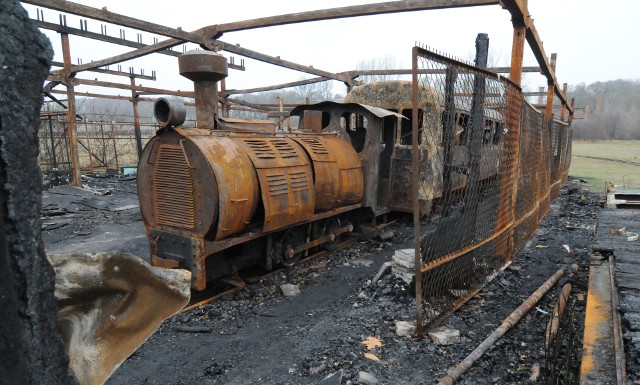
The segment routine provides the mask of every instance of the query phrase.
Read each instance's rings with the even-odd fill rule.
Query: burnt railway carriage
[[[411,170],[412,148],[412,83],[408,81],[382,81],[369,83],[356,87],[347,94],[344,102],[364,103],[398,113],[405,119],[398,119],[396,126],[400,129],[394,132],[391,126],[391,117],[385,118],[385,130],[382,140],[387,164],[381,167],[381,187],[389,192],[389,208],[394,211],[405,212],[412,212],[411,199],[412,185]],[[437,106],[427,101],[437,101],[441,99],[434,90],[421,86],[419,93],[422,99],[420,105],[430,107],[425,111],[419,109],[418,136],[420,155],[420,176],[419,197],[422,214],[428,215],[434,200],[443,196],[444,145],[443,141],[444,109],[440,102]],[[471,127],[470,107],[465,106],[457,97],[455,111],[455,121],[450,158],[449,188],[453,191],[461,190],[466,187],[469,170],[465,167],[469,162],[469,140],[468,133]],[[501,140],[504,130],[503,118],[499,112],[485,107],[484,112],[484,130],[480,153],[481,158],[479,172],[481,180],[493,177],[500,169],[495,160],[499,160]],[[423,121],[439,122],[429,125],[431,129],[423,129]],[[387,190],[385,184],[390,185]]]

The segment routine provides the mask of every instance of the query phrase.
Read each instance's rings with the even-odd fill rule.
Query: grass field
[[[640,189],[640,141],[574,141],[572,147],[572,157],[569,175],[574,178],[586,179],[591,190],[596,191],[604,191],[604,183],[609,180],[621,189]]]

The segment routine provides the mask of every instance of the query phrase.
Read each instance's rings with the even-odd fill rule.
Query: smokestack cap
[[[226,57],[211,51],[193,50],[183,54],[178,58],[179,66],[179,71],[181,75],[193,81],[218,81],[228,77],[228,69]]]

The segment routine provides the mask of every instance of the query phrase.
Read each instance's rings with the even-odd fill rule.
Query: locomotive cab
[[[389,181],[391,170],[391,156],[393,152],[393,139],[398,131],[398,122],[407,119],[399,114],[385,109],[357,103],[341,103],[327,101],[315,104],[298,106],[291,111],[291,116],[299,116],[298,132],[310,132],[331,135],[335,135],[348,141],[357,154],[362,166],[364,181],[364,195],[362,203],[364,207],[370,208],[375,215],[380,215],[389,211]]]

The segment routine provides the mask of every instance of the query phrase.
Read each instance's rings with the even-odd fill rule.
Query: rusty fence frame
[[[524,94],[517,83],[485,69],[476,67],[416,45],[412,51],[413,75],[413,185],[418,187],[421,161],[418,149],[418,110],[429,108],[418,97],[420,87],[419,74],[425,68],[419,68],[419,59],[431,60],[446,66],[461,68],[485,81],[499,82],[505,85],[505,104],[504,108],[505,142],[513,143],[512,162],[506,159],[504,144],[500,145],[500,164],[499,168],[500,186],[500,201],[495,228],[481,239],[475,239],[453,251],[443,248],[438,256],[430,255],[426,261],[425,241],[428,236],[421,229],[418,191],[413,192],[414,217],[417,336],[421,336],[426,325],[437,323],[473,296],[495,276],[495,272],[509,264],[517,252],[521,250],[536,230],[539,222],[550,209],[550,202],[559,196],[561,187],[567,180],[571,154],[572,129],[570,123],[547,116],[548,111],[540,111],[526,101]],[[485,275],[482,284],[448,303],[438,317],[428,318],[425,308],[432,309],[435,305],[424,298],[426,287],[424,273],[451,263],[471,253],[486,253],[495,253],[497,263],[492,270],[478,273]],[[459,227],[455,236],[466,237]],[[438,120],[438,129],[443,130],[443,122]]]

